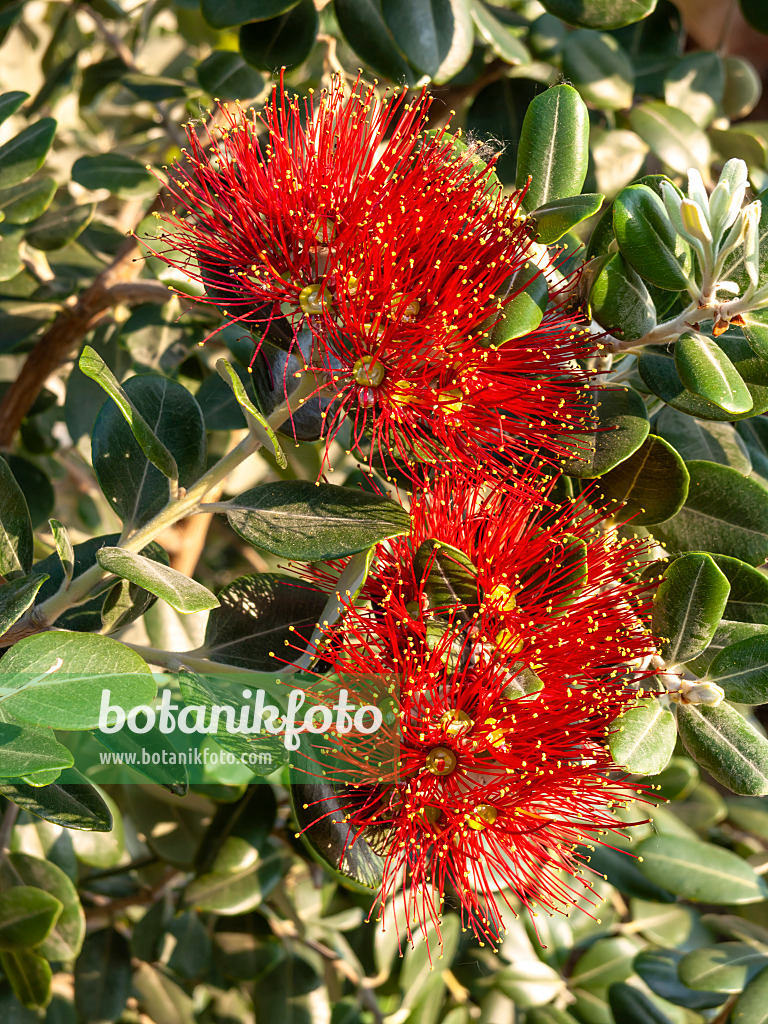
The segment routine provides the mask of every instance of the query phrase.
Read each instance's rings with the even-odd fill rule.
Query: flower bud
[[[744,224],[744,261],[746,270],[753,288],[759,283],[760,264],[760,251],[758,230],[761,211],[761,204],[759,200],[746,206],[741,214]]]
[[[696,202],[703,212],[706,218],[709,211],[709,198],[700,172],[694,168],[688,170],[688,196],[690,200]]]
[[[705,216],[698,202],[688,199],[682,199],[680,206],[680,213],[684,228],[687,234],[698,241],[708,244],[712,242],[712,235]]]
[[[705,680],[696,682],[684,680],[680,689],[680,699],[685,703],[706,705],[716,707],[721,703],[725,696],[724,690],[715,683]]]

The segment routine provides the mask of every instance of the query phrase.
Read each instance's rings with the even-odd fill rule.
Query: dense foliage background
[[[0,628],[0,967],[0,1021],[7,1022],[174,1024],[281,1021],[482,1024],[687,1024],[768,1020],[768,739],[768,578],[768,316],[745,305],[693,320],[685,281],[707,278],[699,223],[663,213],[662,175],[686,190],[690,167],[711,191],[728,159],[744,160],[754,197],[768,185],[768,119],[760,78],[768,71],[768,16],[762,0],[671,3],[661,0],[212,0],[97,0],[90,3],[0,0]],[[430,959],[423,939],[399,957],[396,936],[365,922],[371,895],[347,886],[354,864],[336,877],[297,841],[283,767],[256,786],[242,769],[212,768],[187,791],[153,771],[129,785],[95,787],[69,768],[70,749],[83,751],[95,726],[93,671],[130,675],[136,704],[144,701],[146,662],[174,671],[173,652],[202,648],[197,657],[267,672],[274,629],[311,624],[322,608],[291,609],[272,576],[288,559],[338,554],[319,517],[305,552],[268,545],[269,507],[232,519],[199,514],[158,529],[142,552],[157,563],[160,582],[115,559],[122,529],[151,521],[168,499],[167,453],[187,489],[247,436],[246,425],[275,406],[266,360],[280,361],[277,347],[247,373],[254,345],[229,326],[201,346],[221,320],[192,281],[144,251],[136,237],[155,235],[164,169],[184,147],[183,122],[211,119],[215,99],[262,105],[283,65],[287,89],[303,95],[337,71],[433,92],[432,127],[448,119],[502,153],[495,170],[505,187],[533,180],[525,203],[539,244],[561,255],[563,273],[588,263],[571,301],[609,333],[601,383],[624,385],[597,397],[593,456],[567,463],[563,499],[597,476],[606,497],[626,502],[636,535],[653,537],[665,576],[653,619],[668,666],[685,662],[689,682],[707,676],[729,699],[716,706],[646,701],[612,742],[613,755],[667,798],[634,835],[642,861],[604,847],[593,854],[603,901],[596,915],[517,921],[498,953],[482,947],[447,913],[443,954]],[[64,644],[35,614],[68,577],[78,583],[106,543],[99,565],[123,578],[77,607],[59,606],[70,679],[45,719],[3,687],[3,673],[31,671]],[[217,480],[208,503],[275,481],[315,480],[320,468],[319,419],[309,414],[297,443],[282,436],[283,459],[257,454]],[[723,271],[745,295],[768,285],[768,201]],[[350,510],[348,550],[362,549],[400,529],[399,508],[369,516]],[[548,297],[537,278],[507,318],[510,336],[536,327]],[[356,464],[334,451],[334,484],[355,482]],[[130,427],[115,402],[127,397],[152,428]],[[638,238],[626,211],[651,212]],[[182,587],[164,565],[196,581]],[[225,632],[237,655],[216,647]],[[640,179],[647,191],[623,191]]]

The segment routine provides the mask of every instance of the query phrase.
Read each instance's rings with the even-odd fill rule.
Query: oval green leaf
[[[642,858],[640,869],[647,878],[667,888],[681,898],[697,902],[721,904],[738,904],[764,901],[768,892],[764,882],[747,863],[733,852],[696,840],[667,835],[644,839],[636,851]]]
[[[594,388],[589,394],[590,403],[585,411],[585,419],[594,432],[590,433],[580,431],[569,436],[567,444],[573,455],[561,460],[561,467],[567,475],[587,479],[601,476],[631,456],[644,443],[650,429],[646,407],[641,396],[629,386],[612,386],[604,388]]]
[[[635,71],[630,57],[614,37],[588,30],[580,30],[567,34],[562,53],[563,73],[574,85],[585,101],[600,109],[613,111],[625,109],[632,105],[634,91]]]
[[[753,401],[750,393],[730,359],[714,340],[688,330],[676,342],[674,351],[676,368],[685,387],[692,393],[731,413],[746,413],[752,409]]]
[[[524,118],[518,149],[516,181],[516,188],[525,188],[530,176],[531,182],[524,199],[526,209],[534,210],[550,202],[580,193],[585,179],[588,163],[589,122],[587,108],[576,90],[567,85],[557,85],[536,97],[530,104]]]
[[[640,700],[612,723],[609,738],[609,747],[614,761],[632,773],[646,775],[658,773],[664,769],[673,753],[677,734],[674,717],[669,709],[653,697]]]
[[[657,287],[674,291],[685,290],[689,284],[687,268],[690,264],[690,250],[685,241],[679,237],[667,215],[663,202],[649,186],[640,184],[629,186],[621,191],[613,203],[613,227],[621,253],[641,277]]]
[[[668,567],[654,597],[652,623],[653,633],[661,639],[661,654],[669,664],[685,663],[706,649],[713,637],[726,605],[730,589],[728,581],[709,555],[701,553],[688,553],[677,559]]]
[[[709,678],[723,688],[727,699],[739,703],[757,705],[768,703],[768,635],[760,634],[742,640],[722,650],[714,659],[710,665],[707,673]]]
[[[656,524],[668,520],[679,512],[687,498],[689,485],[689,474],[684,462],[673,448],[664,440],[651,433],[636,452],[613,469],[601,476],[599,484],[588,491],[588,499],[593,506],[605,499],[612,503],[621,503],[621,511],[615,510],[614,514],[629,519],[636,525]]]
[[[768,793],[768,741],[761,735],[729,704],[722,703],[715,707],[705,705],[681,704],[678,708],[678,728],[681,739],[691,756],[717,780],[734,792],[744,795],[763,795]]]
[[[733,942],[726,942],[714,946],[694,950],[684,956],[678,966],[679,979],[688,987],[696,990],[729,993],[741,992],[753,977],[768,965],[768,955],[745,943]]]

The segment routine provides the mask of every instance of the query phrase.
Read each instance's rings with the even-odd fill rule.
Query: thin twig
[[[0,864],[9,848],[12,833],[19,811],[19,805],[9,801],[0,824]]]

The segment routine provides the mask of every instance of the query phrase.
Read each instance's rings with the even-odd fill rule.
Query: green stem
[[[197,655],[195,651],[187,652],[170,652],[147,646],[121,641],[122,645],[136,652],[149,663],[159,666],[175,673],[184,667],[200,674],[221,675],[236,675],[242,679],[252,670],[218,663],[213,661],[208,658]],[[264,673],[255,673],[262,677]]]
[[[262,441],[252,431],[236,447],[213,466],[187,491],[169,502],[151,521],[119,543],[119,547],[129,552],[139,552],[159,534],[182,519],[198,511],[204,497],[216,485],[224,480],[251,455],[262,447]],[[66,610],[87,600],[94,588],[110,575],[96,563],[73,580],[68,590],[53,595],[36,609],[37,620],[46,628],[52,625]],[[292,411],[297,409],[318,387],[318,378],[313,372],[305,372],[297,389],[292,396],[277,407],[268,418],[269,427],[280,428],[289,418]]]

